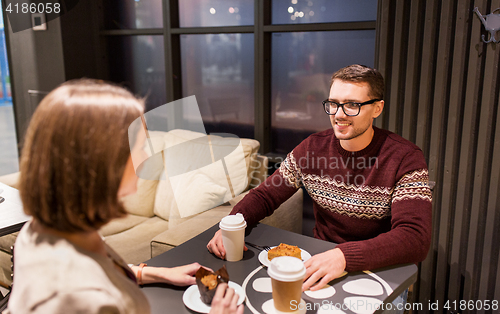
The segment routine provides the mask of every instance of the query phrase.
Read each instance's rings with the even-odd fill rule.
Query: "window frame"
[[[295,24],[272,24],[272,2],[267,0],[254,0],[254,25],[207,27],[180,27],[179,18],[179,9],[178,0],[162,0],[163,14],[163,28],[101,30],[100,35],[104,37],[115,36],[162,35],[164,39],[164,51],[169,53],[164,53],[165,63],[165,86],[168,103],[182,98],[182,79],[180,39],[181,35],[207,34],[254,33],[254,39],[254,136],[261,144],[259,152],[269,157],[271,161],[275,160],[282,160],[283,156],[273,153],[273,144],[271,138],[271,41],[272,33],[283,32],[306,32],[329,31],[362,30],[376,30],[377,35],[377,21],[339,22],[327,23]]]

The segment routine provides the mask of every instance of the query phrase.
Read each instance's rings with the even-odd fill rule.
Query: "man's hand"
[[[306,268],[306,273],[305,277],[306,279],[301,289],[305,291],[310,288],[311,291],[315,291],[321,289],[330,281],[338,277],[344,272],[346,264],[345,258],[343,252],[339,249],[336,248],[313,256],[308,260],[304,264]],[[320,279],[319,283],[315,284]]]
[[[210,253],[212,253],[218,257],[225,260],[226,252],[223,244],[221,230],[218,230],[215,234],[213,238],[211,239],[207,245],[207,248]],[[248,249],[245,245],[244,247],[244,251],[247,251]]]
[[[210,253],[212,253],[222,259],[225,259],[225,255],[226,253],[223,244],[221,230],[218,230],[214,235],[207,245],[207,248]]]

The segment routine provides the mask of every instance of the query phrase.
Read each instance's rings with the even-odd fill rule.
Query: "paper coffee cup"
[[[302,261],[298,258],[286,256],[273,258],[268,269],[268,274],[271,278],[272,284],[272,293],[275,309],[281,312],[294,312],[297,306],[301,301],[303,279],[306,273],[306,270]]]
[[[242,214],[238,213],[235,215],[229,215],[223,218],[220,223],[219,226],[221,230],[223,243],[226,253],[226,261],[238,261],[243,258],[244,244],[245,229],[247,225]]]

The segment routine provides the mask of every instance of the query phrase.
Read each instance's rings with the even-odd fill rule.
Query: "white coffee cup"
[[[244,244],[245,229],[247,225],[245,219],[241,213],[237,213],[236,215],[229,215],[223,218],[220,223],[219,226],[221,230],[223,243],[226,253],[226,261],[238,261],[243,258]]]
[[[281,312],[294,312],[296,309],[296,305],[300,304],[301,300],[303,279],[304,279],[306,272],[305,266],[301,260],[295,257],[285,256],[272,258],[269,268],[268,266],[268,274],[271,278],[272,284],[272,293],[275,309]]]

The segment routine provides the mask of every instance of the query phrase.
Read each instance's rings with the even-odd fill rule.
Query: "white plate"
[[[183,297],[183,301],[186,307],[196,312],[203,313],[209,313],[211,307],[205,304],[201,299],[199,291],[197,285],[192,285],[184,292]],[[238,284],[229,280],[228,286],[234,289],[237,294],[239,295],[238,304],[242,304],[245,299],[245,293],[242,287]]]
[[[258,258],[261,263],[262,264],[267,267],[270,265],[270,262],[268,258],[268,253],[266,250],[262,250],[258,256]],[[305,261],[312,257],[311,256],[308,252],[302,249],[301,250],[301,257],[302,261]],[[272,248],[276,247],[274,246],[275,247],[270,247]]]

